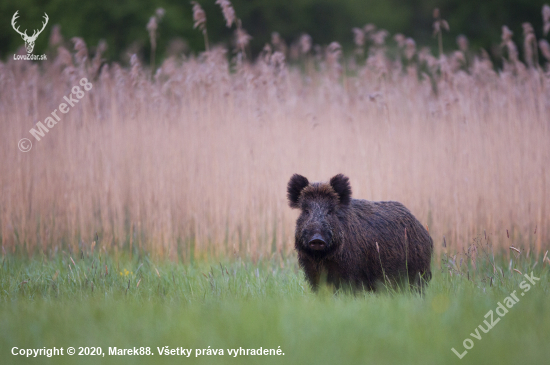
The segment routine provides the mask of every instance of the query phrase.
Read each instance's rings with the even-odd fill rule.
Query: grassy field
[[[255,261],[238,259],[182,264],[164,261],[151,261],[148,256],[82,255],[79,259],[63,252],[52,257],[38,256],[31,259],[6,256],[2,258],[0,273],[0,355],[3,364],[56,363],[172,363],[237,364],[246,363],[323,364],[430,364],[455,363],[544,364],[550,355],[549,273],[549,262],[542,264],[542,257],[526,257],[526,253],[512,255],[512,264],[500,254],[494,262],[481,251],[476,261],[463,255],[443,260],[434,267],[434,278],[423,296],[410,292],[358,293],[333,292],[325,286],[317,295],[310,291],[293,257],[276,256]],[[13,348],[54,348],[100,347],[105,356],[64,355],[50,358],[43,356],[33,359],[10,355]],[[476,326],[481,325],[487,312],[494,311],[494,321],[499,317],[495,311],[514,290],[518,300],[487,334],[477,329],[481,339],[474,339]],[[109,348],[132,348],[149,347],[154,355],[142,356],[109,356]],[[280,349],[284,355],[241,355],[236,358],[228,354],[228,349]],[[159,355],[157,347],[192,349],[190,357]],[[528,280],[509,266],[540,279],[527,292],[520,282]],[[460,360],[451,349],[464,353],[463,342],[468,337],[475,346]],[[209,349],[224,349],[224,355],[197,355],[196,349]]]

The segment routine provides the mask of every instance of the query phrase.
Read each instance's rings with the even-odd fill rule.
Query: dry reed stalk
[[[199,28],[203,34],[204,39],[205,43],[205,48],[208,53],[209,49],[209,45],[206,27],[206,15],[204,11],[200,5],[195,1],[190,2],[193,6],[192,11],[193,11],[194,29]]]
[[[152,73],[154,73],[155,65],[155,60],[157,41],[157,34],[158,24],[164,16],[165,12],[163,8],[158,8],[155,13],[150,19],[146,26],[148,32],[151,45],[151,51],[150,60]]]
[[[540,49],[542,54],[547,61],[548,62],[550,62],[550,45],[547,40],[541,39],[539,42],[539,47]]]
[[[223,15],[226,21],[226,27],[230,28],[235,21],[236,21],[236,17],[234,9],[230,1],[228,0],[216,0],[215,4],[217,4],[221,7]]]
[[[526,64],[530,67],[532,67],[536,64],[538,67],[538,62],[537,41],[534,32],[534,30],[531,24],[527,22],[522,24],[524,37],[524,55]]]
[[[543,33],[545,37],[550,31],[550,6],[546,4],[545,4],[542,9],[543,25]]]
[[[279,34],[278,32],[273,32],[271,38],[271,42],[275,50],[286,56],[287,52],[287,46],[284,40]]]
[[[449,25],[447,21],[441,18],[439,9],[435,8],[433,12],[434,21],[433,25],[434,31],[433,35],[438,37],[438,41],[439,55],[440,59],[443,55],[442,34],[443,29],[444,30],[449,31],[450,29]]]
[[[502,40],[501,47],[506,47],[508,56],[508,60],[514,65],[516,65],[519,61],[517,48],[513,41],[512,40],[513,33],[507,26],[503,26],[502,29],[502,37],[501,35]]]
[[[242,23],[240,19],[237,19],[236,24],[237,22],[237,28],[235,31],[235,42],[242,55],[246,58],[246,54],[245,50],[249,43],[252,38],[246,31],[246,30],[242,28]]]
[[[356,46],[356,53],[359,55],[363,55],[364,51],[363,47],[365,46],[365,41],[366,39],[364,30],[361,28],[354,28],[352,29],[354,40],[354,42]]]

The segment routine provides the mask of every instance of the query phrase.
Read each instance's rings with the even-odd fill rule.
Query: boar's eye
[[[303,211],[303,213],[308,214],[310,213],[308,212],[310,212],[308,208],[304,208]]]

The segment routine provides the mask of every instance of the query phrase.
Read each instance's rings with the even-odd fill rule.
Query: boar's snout
[[[323,237],[318,233],[317,233],[313,235],[313,237],[309,240],[308,244],[309,248],[313,250],[321,250],[325,249],[327,244]]]

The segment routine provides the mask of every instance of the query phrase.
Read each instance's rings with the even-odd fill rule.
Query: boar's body
[[[364,200],[351,199],[351,189],[348,178],[342,175],[337,175],[331,179],[330,183],[309,183],[306,178],[295,174],[289,182],[288,195],[291,207],[300,208],[302,212],[296,223],[295,245],[298,255],[299,262],[311,286],[316,289],[322,280],[337,287],[344,285],[357,289],[375,290],[380,285],[388,284],[393,286],[407,279],[411,286],[419,288],[431,279],[430,265],[433,246],[433,242],[427,231],[405,206],[395,201],[376,202]]]

